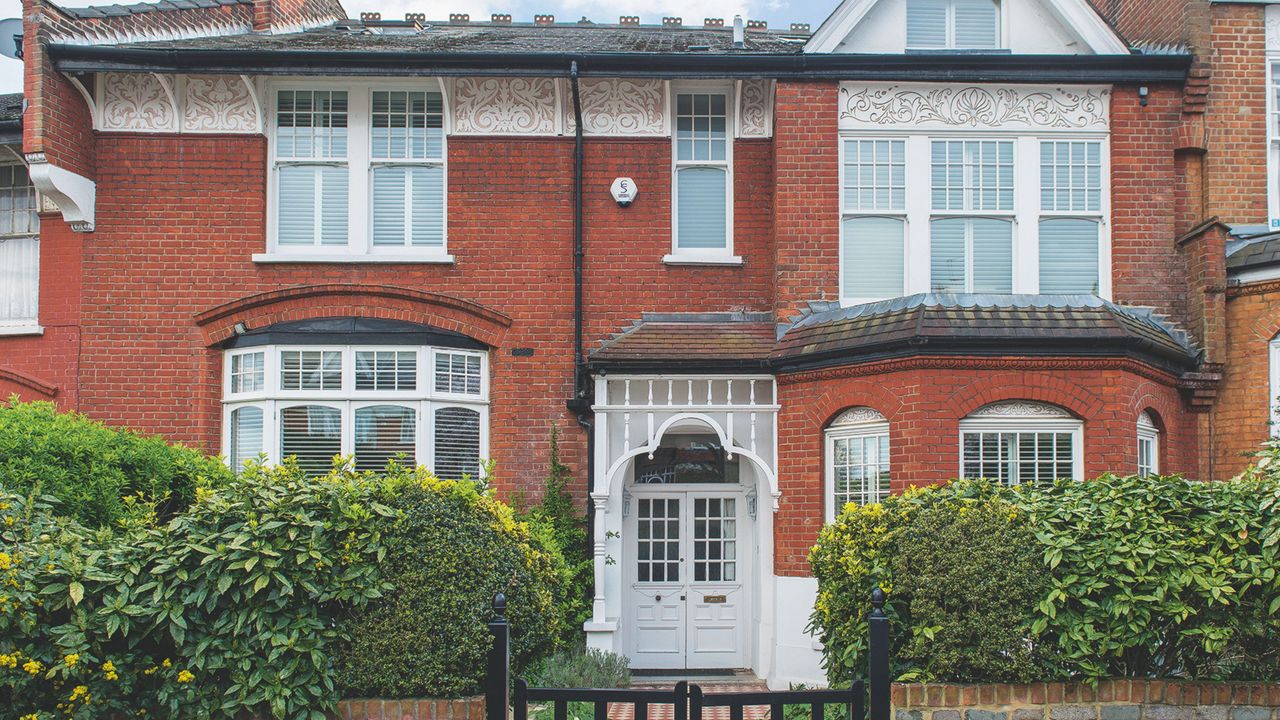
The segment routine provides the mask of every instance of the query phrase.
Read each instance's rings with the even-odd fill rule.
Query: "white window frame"
[[[879,437],[888,449],[890,462],[888,470],[892,478],[892,443],[889,424],[882,416],[880,419],[870,419],[854,422],[833,424],[824,431],[824,463],[825,473],[824,496],[825,518],[828,523],[834,522],[844,506],[837,506],[835,496],[835,443],[840,440],[858,440],[874,437]]]
[[[861,134],[841,134],[838,143],[840,226],[840,234],[838,258],[839,284],[842,303],[846,305],[856,305],[884,299],[875,297],[846,295],[844,286],[845,270],[850,259],[846,257],[845,221],[850,219],[871,218],[883,218],[899,220],[903,223],[904,264],[903,273],[903,293],[907,294],[908,280],[912,260],[909,253],[910,221],[907,210],[911,205],[911,164],[907,149],[907,137],[900,135],[871,135]],[[904,207],[900,210],[862,210],[849,208],[846,195],[847,143],[861,140],[903,142],[905,166]]]
[[[847,295],[843,285],[845,258],[844,220],[847,216],[844,199],[845,178],[844,143],[848,140],[873,139],[906,139],[906,163],[905,296],[932,292],[931,220],[946,217],[986,217],[1013,218],[1013,294],[1039,294],[1039,222],[1040,218],[1087,217],[1099,221],[1099,298],[1112,300],[1111,217],[1111,170],[1109,133],[1072,131],[1050,132],[1045,130],[949,132],[934,130],[908,131],[896,128],[882,132],[872,129],[841,131],[838,135],[840,212],[839,275],[841,304],[846,307],[892,298],[868,298]],[[932,211],[932,180],[931,147],[934,140],[1012,140],[1014,144],[1014,209],[1012,213],[985,211]],[[1097,213],[1042,213],[1040,197],[1040,142],[1045,141],[1091,141],[1100,143],[1102,185],[1101,210]],[[889,218],[892,213],[874,213]]]
[[[1005,0],[995,0],[996,8],[996,43],[991,47],[981,47],[977,48],[967,47],[957,47],[955,37],[956,26],[955,17],[955,5],[954,0],[948,0],[945,27],[946,41],[944,47],[914,47],[908,44],[904,45],[908,51],[934,51],[957,50],[990,51],[1008,49],[1007,39],[1009,32],[1007,25],[1008,19],[1008,14],[1005,10]],[[904,2],[904,22],[909,12],[909,6]],[[904,43],[908,35],[904,25],[903,30]]]
[[[35,244],[36,278],[32,302],[35,312],[34,317],[10,320],[0,319],[0,336],[29,335],[41,335],[45,329],[39,324],[40,266],[40,253],[41,249],[39,213],[42,201],[41,195],[30,181],[28,172],[28,184],[33,195],[35,207],[32,232],[5,234],[0,235],[0,243],[31,240]],[[6,166],[18,166],[27,167],[25,163],[16,161],[0,163]]]
[[[1273,438],[1280,438],[1280,335],[1270,341],[1268,346],[1269,358],[1269,397],[1268,401],[1270,424],[1269,436]]]
[[[413,81],[402,80],[338,81],[286,78],[265,83],[265,130],[268,141],[268,161],[267,245],[265,253],[255,254],[253,260],[260,263],[298,262],[343,263],[402,263],[451,264],[456,259],[449,252],[449,205],[448,160],[450,127],[450,106],[445,84],[440,78],[425,78]],[[330,162],[348,167],[348,242],[346,246],[283,246],[278,243],[279,189],[279,168],[293,160],[278,158],[276,137],[277,94],[283,90],[318,90],[345,91],[347,95],[347,158]],[[442,171],[443,212],[442,245],[438,247],[387,246],[374,247],[372,235],[372,174],[376,166],[405,165],[440,166]],[[371,160],[372,96],[375,91],[435,92],[442,96],[442,150],[440,160]]]
[[[683,81],[668,83],[668,101],[671,150],[670,193],[671,219],[671,253],[663,257],[663,262],[667,264],[719,265],[742,265],[742,257],[734,254],[734,182],[734,146],[736,138],[736,89],[734,83],[717,81]],[[723,249],[680,249],[679,244],[678,170],[690,167],[713,167],[726,169],[726,243]],[[726,152],[724,161],[682,161],[678,160],[677,131],[677,97],[682,94],[724,94],[726,104]]]
[[[1158,475],[1160,471],[1160,431],[1152,419],[1149,413],[1145,411],[1139,415],[1137,426],[1137,446],[1138,476]],[[1145,466],[1142,461],[1145,444],[1148,462]]]
[[[223,418],[222,445],[224,459],[231,465],[231,412],[241,407],[254,406],[263,409],[263,450],[269,462],[278,463],[282,460],[280,442],[280,412],[286,407],[316,405],[338,408],[342,414],[342,454],[349,455],[354,452],[355,411],[360,408],[383,405],[397,405],[413,409],[417,416],[415,431],[416,463],[434,468],[434,419],[436,410],[445,407],[463,407],[480,413],[480,458],[487,458],[489,450],[489,380],[488,353],[477,350],[429,346],[397,345],[358,345],[267,345],[227,350],[223,358]],[[280,380],[280,358],[283,351],[341,351],[343,364],[341,390],[282,390]],[[413,351],[417,353],[415,390],[355,390],[355,353],[364,351]],[[480,361],[480,393],[476,395],[435,392],[434,387],[434,357],[437,352],[457,353],[478,357]],[[233,356],[264,352],[264,383],[261,391],[237,393],[231,392],[231,369]],[[473,477],[482,478],[483,469],[478,467]]]
[[[1007,417],[971,417],[961,420],[959,424],[958,471],[957,477],[965,478],[965,436],[970,434],[1011,432],[1026,433],[1069,433],[1072,440],[1072,479],[1079,481],[1084,479],[1083,458],[1084,454],[1083,431],[1083,422],[1074,418],[1064,417],[1058,418],[1034,416],[1011,416]]]
[[[1271,230],[1280,229],[1280,102],[1277,98],[1277,94],[1280,90],[1280,49],[1268,48],[1265,61],[1266,91],[1267,176],[1268,206],[1268,225]]]

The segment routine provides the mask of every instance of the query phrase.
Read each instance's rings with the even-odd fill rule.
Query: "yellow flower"
[[[75,667],[79,660],[80,655],[73,653],[65,656],[64,660],[66,665],[69,667]]]
[[[43,669],[43,664],[36,660],[32,659],[24,663],[22,667],[24,671],[34,676],[41,672]]]
[[[88,696],[88,687],[83,685],[78,685],[73,690],[69,699],[73,702],[83,697],[87,703]]]
[[[6,516],[4,520],[7,526],[13,526],[15,522],[13,516]]]
[[[0,570],[7,570],[11,568],[13,564],[13,557],[6,552],[0,551]]]
[[[112,661],[106,661],[102,666],[105,678],[110,681],[118,680],[118,675]]]
[[[162,667],[166,668],[167,669],[171,667],[171,663],[170,659],[166,658],[162,663]]]
[[[178,683],[188,683],[194,680],[194,675],[187,670],[181,670],[178,674],[176,679]]]
[[[143,671],[145,676],[149,676],[154,674],[160,669],[156,666],[151,666],[153,667],[148,668]]]
[[[20,717],[19,720],[39,720],[38,715],[34,713],[31,713]]]

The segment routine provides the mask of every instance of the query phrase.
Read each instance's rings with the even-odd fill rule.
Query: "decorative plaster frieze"
[[[177,113],[172,94],[157,75],[149,73],[105,73],[102,82],[100,121],[102,130],[166,132],[175,130]]]
[[[767,138],[772,136],[773,114],[773,82],[769,80],[747,80],[739,84],[738,137],[745,138]]]
[[[1265,41],[1266,51],[1270,53],[1280,53],[1280,5],[1268,4],[1265,9]]]
[[[832,427],[847,425],[855,425],[876,422],[885,422],[885,416],[873,408],[863,406],[848,409],[841,413],[831,424]]]
[[[580,82],[580,98],[584,124],[584,135],[640,136],[662,136],[667,133],[666,120],[667,105],[665,83],[661,80],[625,79],[585,79]],[[575,129],[571,97],[566,97],[565,132],[572,133]]]
[[[242,77],[236,76],[190,76],[186,77],[182,128],[183,132],[204,133],[255,133],[259,131],[259,113],[250,89]]]
[[[450,101],[452,108],[452,133],[458,135],[556,135],[559,130],[558,116],[559,96],[555,80],[548,78],[503,77],[499,78],[464,77],[454,79],[451,84]]]
[[[1109,126],[1110,89],[1105,87],[1086,87],[988,86],[952,84],[939,85],[862,83],[843,82],[839,94],[839,122],[841,129],[891,128],[900,130],[921,129],[1049,130],[1106,131]]]
[[[1042,403],[1026,401],[1005,401],[991,404],[978,409],[972,413],[969,417],[978,418],[1071,418],[1070,414],[1058,407]]]

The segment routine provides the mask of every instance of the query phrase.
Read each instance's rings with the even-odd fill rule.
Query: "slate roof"
[[[1280,233],[1270,233],[1250,238],[1247,244],[1242,245],[1226,257],[1226,267],[1229,272],[1238,272],[1273,265],[1280,264]]]
[[[591,365],[604,369],[654,370],[771,368],[783,372],[917,355],[997,355],[1135,357],[1177,374],[1196,367],[1200,355],[1182,332],[1164,322],[1147,309],[1121,306],[1090,296],[921,294],[846,308],[830,303],[820,304],[781,327],[769,321],[767,314],[676,316],[648,316],[591,354]]]
[[[20,120],[22,112],[22,105],[23,97],[21,93],[12,93],[10,94],[0,94],[0,122],[14,122]]]
[[[733,47],[733,27],[718,28],[566,23],[536,25],[529,23],[466,23],[428,22],[417,32],[376,32],[353,20],[307,31],[274,35],[248,34],[121,44],[122,48],[134,49],[344,51],[374,52],[523,53],[639,53],[652,54],[693,53],[720,55],[759,53],[796,55],[802,52],[804,35],[790,36],[786,33],[756,29],[746,30],[743,48]]]
[[[116,4],[69,8],[70,7],[59,7],[67,14],[79,19],[93,18],[116,17],[174,10],[201,8],[213,8],[234,5],[251,5],[253,0],[160,0],[156,2],[144,2],[125,5]]]
[[[768,313],[708,313],[704,314],[646,314],[643,320],[603,343],[590,357],[592,365],[634,369],[706,366],[764,367],[772,353],[777,335],[777,327]]]

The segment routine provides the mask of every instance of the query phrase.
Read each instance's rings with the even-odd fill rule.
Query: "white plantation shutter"
[[[260,407],[248,406],[235,409],[231,412],[230,433],[230,457],[233,469],[239,471],[244,465],[246,461],[257,458],[264,448],[264,413]]]
[[[727,241],[726,214],[727,205],[726,190],[728,174],[727,169],[707,167],[688,167],[677,170],[678,205],[677,238],[679,249],[724,249]]]
[[[435,452],[434,472],[439,478],[457,480],[465,476],[478,477],[480,472],[480,414],[475,410],[457,407],[446,407],[435,410],[434,448]]]
[[[1088,219],[1062,218],[1041,220],[1039,227],[1040,247],[1040,292],[1047,294],[1097,294],[1099,282],[1099,223]]]
[[[348,171],[346,167],[302,165],[287,165],[279,168],[278,187],[278,219],[277,242],[282,245],[343,245],[347,244],[348,198]]]
[[[438,166],[377,167],[373,173],[373,242],[375,246],[444,246],[444,170]]]
[[[876,217],[854,217],[845,219],[843,228],[844,258],[843,296],[850,298],[888,298],[902,296],[904,289],[905,245],[904,238],[905,222],[898,218]]]
[[[907,48],[938,49],[947,48],[947,21],[949,0],[907,0]]]
[[[331,468],[334,456],[341,454],[342,440],[342,422],[341,413],[338,409],[326,406],[306,405],[283,408],[280,412],[281,444],[281,456],[285,458],[292,456],[296,457],[299,467],[309,475],[322,475]]]
[[[1012,225],[1010,221],[985,218],[975,218],[968,221],[972,234],[973,260],[973,277],[971,293],[1012,293],[1013,260],[1012,253]]]
[[[931,222],[931,263],[932,289],[936,292],[965,292],[967,287],[966,278],[966,221],[962,219],[942,219]]]
[[[6,239],[0,238],[0,326],[35,324],[37,320],[39,267],[39,243],[37,237],[15,237]]]
[[[355,434],[354,449],[356,470],[381,472],[386,468],[388,461],[395,459],[403,465],[416,465],[416,412],[411,408],[395,405],[383,405],[355,409]]]
[[[954,47],[960,49],[975,49],[996,48],[999,44],[999,7],[995,0],[952,0],[954,11]]]

